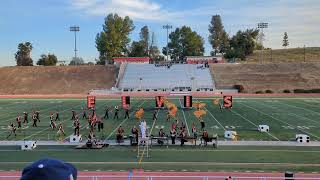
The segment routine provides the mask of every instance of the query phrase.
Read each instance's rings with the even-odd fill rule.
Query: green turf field
[[[99,150],[76,150],[71,146],[40,146],[32,151],[22,151],[17,147],[2,147],[0,155],[0,170],[19,170],[31,162],[38,159],[49,157],[61,159],[73,163],[80,170],[87,170],[92,171],[99,170],[104,171],[111,170],[116,171],[140,168],[153,171],[159,170],[166,171],[216,171],[220,170],[229,171],[278,171],[286,171],[284,170],[311,172],[319,172],[320,162],[320,147],[255,147],[233,146],[221,146],[217,149],[206,147],[201,147],[187,146],[183,147],[177,146],[169,146],[169,148],[156,146],[151,149],[149,158],[144,158],[141,164],[139,164],[139,158],[136,157],[137,153],[135,147],[127,146],[113,146]]]
[[[194,98],[194,102],[198,100],[206,103],[207,114],[203,117],[206,123],[206,128],[211,136],[213,134],[218,134],[220,139],[223,139],[223,134],[225,130],[235,130],[239,135],[238,140],[281,140],[286,141],[295,139],[295,134],[299,133],[308,134],[314,142],[320,140],[320,133],[319,129],[320,125],[320,98],[234,98],[234,104],[232,110],[224,110],[221,112],[218,106],[214,105],[211,99],[198,99]],[[29,124],[21,129],[17,131],[17,137],[10,136],[8,140],[21,140],[25,139],[34,140],[57,140],[56,131],[52,131],[49,125],[49,118],[50,112],[60,111],[61,121],[64,125],[67,135],[71,135],[73,131],[71,117],[72,108],[81,114],[81,107],[85,106],[86,100],[66,100],[62,99],[52,100],[29,100],[25,99],[15,100],[6,100],[2,99],[0,102],[0,140],[7,140],[8,130],[7,127],[10,122],[15,122],[15,117],[25,111],[29,112]],[[129,135],[130,130],[134,125],[138,125],[138,121],[134,117],[134,111],[140,107],[144,108],[145,112],[144,118],[147,122],[151,134],[157,134],[161,126],[168,135],[172,121],[166,122],[166,110],[160,110],[158,114],[158,121],[152,122],[152,114],[155,104],[154,99],[131,99],[132,110],[130,119],[123,119],[124,112],[120,111],[120,119],[116,120],[111,118],[104,120],[105,127],[104,131],[95,135],[104,139],[115,139],[115,130],[121,125],[125,129],[125,133]],[[176,118],[185,123],[188,131],[191,135],[192,124],[195,123],[199,131],[200,123],[193,114],[194,110],[183,109],[179,109]],[[107,99],[101,100],[97,99],[97,110],[98,116],[104,116],[104,106],[109,106],[120,105],[120,101]],[[40,110],[40,117],[41,121],[38,128],[32,127],[31,119],[30,115],[33,110]],[[257,131],[257,126],[261,124],[265,124],[270,126],[270,133],[261,133]],[[86,136],[88,132],[87,127],[87,121],[81,118],[81,135]],[[171,99],[170,101],[174,103],[179,107],[183,104],[183,99]],[[110,113],[112,117],[114,113]]]
[[[137,151],[136,147],[120,146],[113,146],[100,150],[76,150],[71,146],[40,146],[32,151],[21,151],[18,146],[1,146],[0,152],[0,170],[18,170],[34,160],[45,157],[53,157],[72,162],[81,170],[127,170],[131,168],[143,168],[147,170],[204,171],[220,170],[281,171],[287,170],[311,172],[320,170],[320,147],[286,147],[220,146],[217,150],[210,147],[190,146],[182,147],[178,146],[160,147],[154,146],[150,152],[151,158],[142,158],[142,164],[138,165]],[[294,139],[297,133],[309,134],[312,141],[318,141],[320,137],[319,127],[320,123],[320,98],[234,98],[234,104],[232,110],[221,110],[213,103],[213,99],[194,98],[194,101],[203,101],[206,105],[207,113],[204,117],[206,128],[210,134],[218,134],[221,141],[225,130],[234,130],[238,132],[240,140],[267,140],[274,141],[281,140],[286,141]],[[59,111],[61,120],[68,135],[73,133],[71,117],[71,110],[73,109],[80,113],[82,107],[86,105],[86,100],[47,99],[37,100],[18,99],[7,100],[1,99],[0,104],[0,140],[57,140],[56,131],[52,131],[49,126],[49,112]],[[171,122],[166,122],[166,110],[159,110],[158,121],[154,122],[151,120],[155,99],[131,99],[132,110],[130,119],[123,119],[124,113],[120,111],[120,120],[108,119],[104,120],[105,126],[104,131],[95,135],[103,139],[115,139],[115,130],[121,125],[129,136],[131,127],[139,123],[134,117],[134,111],[140,107],[145,108],[145,118],[152,134],[156,134],[162,126],[168,135]],[[25,111],[31,112],[33,110],[40,110],[40,117],[41,121],[38,128],[33,128],[30,124],[17,132],[19,136],[6,138],[8,134],[7,125],[11,122],[15,122],[16,114]],[[176,118],[186,123],[189,133],[194,122],[199,130],[200,124],[193,114],[193,110],[179,109]],[[97,99],[97,112],[99,116],[104,116],[104,106],[120,105],[120,100],[104,99]],[[257,125],[266,124],[270,126],[270,134],[257,132]],[[81,122],[81,134],[87,135],[87,124],[84,118]],[[183,104],[183,99],[169,99],[179,107]]]

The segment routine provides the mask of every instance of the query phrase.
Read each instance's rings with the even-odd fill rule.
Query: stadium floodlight
[[[75,54],[74,57],[77,58],[77,47],[76,42],[77,44],[76,37],[76,33],[80,31],[80,27],[78,26],[71,26],[70,28],[70,32],[74,32],[75,36],[75,45],[74,50]]]
[[[262,23],[258,23],[258,28],[262,29],[267,28],[268,28],[268,23],[260,22]]]
[[[163,29],[166,29],[167,31],[167,42],[166,51],[167,57],[167,61],[169,61],[168,56],[168,39],[169,33],[168,35],[169,29],[172,29],[172,25],[166,24],[168,25],[163,25]]]
[[[260,62],[262,65],[263,61],[263,53],[264,49],[263,45],[264,35],[263,30],[267,28],[268,28],[268,23],[264,22],[260,22],[259,24],[258,22],[258,28],[261,29],[260,34],[260,42],[262,47],[261,51],[261,55]]]

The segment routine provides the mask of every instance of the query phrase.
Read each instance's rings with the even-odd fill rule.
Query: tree
[[[33,66],[33,61],[31,57],[32,45],[30,42],[24,42],[26,43],[22,43],[18,44],[18,50],[15,54],[15,58],[16,60],[17,66]]]
[[[80,57],[73,57],[69,64],[70,65],[84,65],[85,64],[83,59]]]
[[[99,59],[98,64],[105,64],[105,61],[108,60],[108,63],[112,63],[112,59],[113,57],[122,55],[128,52],[127,48],[130,41],[129,35],[134,29],[133,21],[127,16],[124,18],[121,17],[117,14],[113,14],[111,13],[105,18],[103,26],[103,31],[97,34],[95,42],[96,42],[96,47],[99,52]]]
[[[149,40],[150,42],[149,30],[147,26],[143,26],[145,27],[142,27],[139,34],[140,36],[140,41],[133,41],[129,50],[129,56],[132,57],[142,57],[149,56]]]
[[[40,58],[37,63],[37,65],[50,66],[55,66],[58,61],[57,57],[53,54],[47,54],[49,55],[42,54]]]
[[[149,44],[150,38],[148,26],[143,26],[145,27],[141,28],[140,37],[140,41],[143,46],[144,50],[144,55],[145,53],[148,57],[149,53]]]
[[[137,41],[133,41],[131,47],[129,55],[131,57],[142,57],[146,56],[145,51],[145,47],[143,43],[141,42],[143,41],[135,42]]]
[[[257,29],[248,29],[245,31],[238,31],[230,40],[230,45],[228,49],[226,51],[225,57],[228,58],[240,58],[241,60],[245,60],[246,56],[252,54],[254,49],[255,49],[256,45],[257,44],[255,39],[256,39],[259,33],[259,30]]]
[[[170,42],[168,43],[169,55],[170,55],[172,60],[177,61],[183,61],[186,56],[202,56],[204,52],[204,39],[189,27],[185,26],[184,26],[180,28],[176,28],[176,30],[169,35]],[[166,47],[163,47],[162,51],[164,55],[167,55]]]
[[[210,24],[208,29],[210,34],[209,37],[209,41],[212,46],[213,51],[211,53],[212,55],[216,55],[216,53],[224,53],[228,47],[229,45],[229,39],[228,35],[225,31],[223,26],[222,23],[220,15],[216,15],[212,16]]]
[[[283,42],[282,46],[286,48],[287,46],[288,48],[289,44],[288,35],[286,31],[284,34],[283,41]]]

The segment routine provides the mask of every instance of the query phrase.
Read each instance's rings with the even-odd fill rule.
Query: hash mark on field
[[[233,110],[230,111],[232,112],[239,116],[245,120],[249,122],[257,128],[260,127],[248,119],[244,117],[240,114],[236,112]],[[275,136],[268,132],[266,132],[268,135],[279,141],[281,140],[279,139]]]
[[[291,115],[301,118],[308,120],[313,122],[318,123],[320,124],[320,122],[313,120],[309,118],[298,115],[294,113],[289,113],[289,115]]]
[[[225,127],[221,124],[209,110],[205,107],[204,107],[207,112],[209,112],[209,113],[214,120],[225,130],[223,131],[226,131]]]
[[[257,109],[243,103],[240,103],[243,105],[260,113],[270,117],[275,120],[283,123],[288,125],[289,126],[294,127],[293,125],[289,124],[289,123],[276,118],[268,114]],[[305,133],[315,137],[319,139],[320,139],[320,137],[317,136],[309,132],[305,131],[301,129],[295,128],[296,129],[301,131]]]
[[[180,105],[183,115],[188,132],[189,137],[190,136],[190,132],[187,121],[185,115],[182,105],[180,98],[179,97],[179,101]]]
[[[311,112],[315,113],[319,115],[320,115],[320,113],[312,110],[301,107],[300,107],[293,105],[288,104],[279,102],[279,104],[281,104],[292,107],[305,110]]]

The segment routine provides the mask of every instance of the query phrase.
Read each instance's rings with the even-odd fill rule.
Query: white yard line
[[[287,115],[292,115],[297,117],[300,118],[301,118],[314,122],[318,124],[320,124],[320,122],[318,121],[313,120],[309,118],[298,115],[294,113],[290,113]]]
[[[314,113],[318,115],[320,115],[320,112],[318,112],[308,109],[305,108],[292,105],[280,102],[277,103],[281,104],[292,107],[300,109]]]
[[[253,125],[258,128],[259,126],[254,123],[240,114],[232,110],[230,111],[232,112],[239,116]],[[268,135],[277,140],[280,141],[280,139],[268,132],[266,132]]]
[[[226,131],[226,129],[215,117],[206,107],[203,108],[207,111],[205,112],[208,112],[213,119],[221,126],[224,131]],[[200,99],[202,98],[197,98],[197,100]],[[215,99],[214,97],[213,99]]]
[[[184,119],[188,132],[189,137],[190,136],[190,132],[187,121],[185,115],[182,105],[180,98],[179,99],[180,107],[183,114]]]
[[[155,122],[158,120],[154,120],[152,127],[149,133],[149,137],[151,135],[154,128]],[[160,110],[158,110],[156,116],[157,117]]]
[[[125,119],[113,130],[105,140],[108,140],[116,131],[120,126],[128,120],[128,118]],[[143,99],[142,103],[139,104],[138,106],[144,105],[143,104],[147,101],[144,100]],[[131,112],[130,115],[131,115],[135,112]]]
[[[243,105],[260,113],[270,117],[275,120],[281,122],[294,128],[295,129],[296,129],[310,135],[315,137],[319,139],[320,139],[320,137],[317,136],[309,132],[302,130],[304,129],[296,128],[292,125],[286,122],[276,118],[271,115],[270,115],[259,110],[243,103],[240,103]]]
[[[10,118],[10,119],[3,121],[1,121],[1,123],[11,121],[15,121],[16,115],[14,115],[11,119],[11,115],[9,115],[9,116],[5,118],[1,118],[0,120],[3,119],[5,119]],[[41,108],[41,112],[47,111],[52,108],[52,104],[48,104],[49,106],[48,108],[42,109]],[[32,113],[28,112],[28,121],[31,122],[31,116],[30,116],[31,114]],[[16,113],[20,113],[21,117],[21,120],[25,119],[24,118],[23,114],[22,112],[18,112]],[[49,114],[48,116],[44,116],[45,118],[49,118],[50,116]],[[37,109],[39,108],[35,108],[33,106],[31,109]],[[33,105],[31,104],[30,104],[28,105]],[[30,107],[27,108],[30,109]],[[55,109],[54,110],[55,112]]]
[[[203,108],[207,111],[205,112],[208,112],[213,119],[221,126],[224,131],[226,131],[226,129],[215,117],[206,107]],[[197,98],[197,100],[199,99],[201,98]],[[213,99],[214,99],[214,98],[213,97]]]
[[[226,130],[226,129],[215,117],[206,107],[205,109],[208,113],[209,111],[209,113],[214,120],[224,129],[225,132]]]
[[[288,115],[294,116],[308,120],[313,122],[318,123],[320,124],[320,122],[313,120],[309,118],[298,115],[294,113],[290,113],[292,112],[288,113]],[[267,105],[263,103],[258,103],[257,101],[258,104],[269,108],[276,109],[278,111],[280,110],[276,107],[271,105]],[[279,103],[278,101],[277,103]]]

